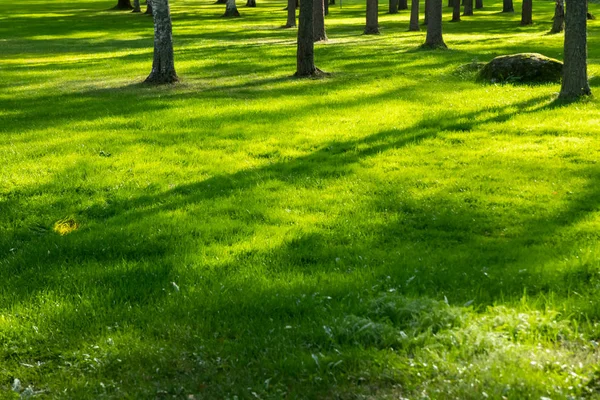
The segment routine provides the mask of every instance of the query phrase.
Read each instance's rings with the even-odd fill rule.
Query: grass
[[[0,398],[95,399],[181,398],[186,399],[401,398],[599,399],[600,283],[600,113],[597,99],[567,105],[555,102],[559,86],[477,85],[465,64],[515,52],[539,52],[562,60],[562,35],[549,35],[553,1],[535,3],[533,27],[520,27],[518,14],[502,14],[500,2],[486,2],[484,10],[444,28],[449,51],[422,51],[425,32],[408,32],[408,12],[380,16],[382,36],[362,36],[364,3],[351,0],[332,8],[327,23],[330,42],[316,45],[317,66],[333,75],[317,80],[295,80],[295,30],[285,30],[284,3],[260,0],[257,9],[240,8],[242,19],[221,19],[224,6],[205,1],[176,0],[172,3],[176,64],[182,83],[156,88],[139,84],[151,70],[153,25],[147,16],[110,11],[111,1],[25,1],[0,3]],[[600,67],[600,22],[589,21],[589,70],[593,92],[598,90]]]

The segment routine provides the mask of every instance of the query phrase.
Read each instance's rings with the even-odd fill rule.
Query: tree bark
[[[324,0],[312,0],[313,2],[314,4],[312,8],[313,14],[313,19],[312,23],[313,29],[313,38],[314,42],[323,41],[327,40],[324,19]],[[305,0],[310,2],[311,0]]]
[[[117,5],[112,9],[117,10],[131,10],[134,8],[131,4],[131,1],[129,0],[118,0]]]
[[[562,99],[576,99],[591,94],[587,76],[587,5],[585,0],[569,0],[567,4],[565,19],[564,58],[563,77],[561,90],[559,96]]]
[[[247,0],[246,7],[256,7],[256,0]]]
[[[289,28],[296,27],[296,7],[295,9],[296,0],[288,0],[287,15],[287,22],[285,26],[285,28]]]
[[[378,21],[378,0],[366,0],[366,26],[363,34],[379,34]]]
[[[154,56],[152,69],[150,74],[144,82],[158,84],[172,83],[178,80],[174,65],[174,60],[172,36],[172,25],[168,0],[152,0],[153,10],[154,32]],[[149,0],[148,5],[152,2]]]
[[[555,11],[553,19],[553,25],[550,31],[553,34],[562,32],[564,29],[564,20],[565,16],[564,9],[564,0],[556,0]]]
[[[329,12],[329,2],[326,0],[323,1],[324,5],[324,15],[327,16],[328,16]]]
[[[223,17],[239,17],[240,15],[236,5],[236,0],[227,0],[226,5],[226,10],[224,14],[223,13]]]
[[[523,0],[522,5],[522,13],[521,26],[525,26],[534,24],[533,23],[532,18],[532,0]]]
[[[389,14],[397,14],[398,12],[398,0],[389,0]]]
[[[419,0],[411,0],[411,13],[409,27],[409,31],[418,31],[420,30],[419,23]]]
[[[503,11],[501,12],[514,12],[513,0],[503,0]]]
[[[428,25],[428,19],[430,4],[430,0],[424,0],[425,5],[424,6],[424,20],[423,25]]]
[[[447,7],[452,8],[454,5],[454,0],[448,0]]]
[[[399,0],[398,5],[398,9],[401,10],[407,10],[408,8],[408,1],[406,0]]]
[[[476,0],[475,3],[475,8],[478,9],[482,9],[484,7],[483,4],[483,0]]]
[[[427,11],[428,17],[426,40],[423,47],[434,48],[447,48],[447,47],[443,40],[442,33],[442,0],[429,0],[429,6]]]
[[[473,0],[465,0],[464,5],[464,10],[463,15],[466,16],[473,16]]]
[[[451,22],[460,22],[461,20],[460,10],[461,4],[461,0],[454,0],[453,9],[453,14]]]
[[[134,0],[133,11],[131,12],[135,13],[139,13],[141,12],[140,1],[141,0]]]
[[[329,0],[329,4],[331,5],[335,5],[336,4],[335,0]]]
[[[298,22],[297,55],[297,70],[295,74],[296,77],[308,77],[318,75],[321,71],[315,66],[314,59],[314,39],[313,18],[314,14],[313,10],[314,6],[314,2],[310,0],[305,0],[300,3],[300,12]]]
[[[151,0],[147,0],[147,7],[145,13],[145,14],[149,15],[153,15],[153,11],[152,4]]]

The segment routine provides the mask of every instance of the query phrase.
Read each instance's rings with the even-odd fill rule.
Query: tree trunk
[[[461,21],[460,8],[461,4],[461,0],[454,0],[453,9],[453,14],[451,22],[459,22]]]
[[[133,7],[130,0],[118,0],[118,2],[116,6],[112,9],[119,10],[132,10],[133,8]]]
[[[522,13],[521,26],[525,26],[534,24],[533,23],[532,18],[532,0],[523,0],[522,5]]]
[[[323,41],[327,40],[324,19],[324,0],[312,0],[313,2],[314,4],[312,8],[313,14],[313,19],[312,23],[313,29],[313,38],[314,42]],[[310,2],[311,0],[305,0]]]
[[[408,8],[408,1],[406,0],[399,0],[398,5],[398,9],[401,10],[407,10]]]
[[[562,32],[564,29],[564,0],[556,0],[555,11],[553,19],[553,25],[550,32],[553,34]]]
[[[483,0],[476,0],[475,3],[475,8],[478,9],[482,9],[484,7],[483,4]]]
[[[423,46],[430,48],[447,48],[447,47],[443,40],[442,33],[442,0],[429,0],[429,6],[427,11],[428,17],[426,40]]]
[[[145,14],[149,15],[153,15],[153,11],[152,4],[151,0],[147,0],[147,7],[145,13]]]
[[[587,3],[583,0],[569,0],[567,4],[565,19],[564,58],[563,77],[561,90],[559,96],[562,99],[574,99],[591,94],[587,76]]]
[[[447,7],[452,8],[454,5],[454,0],[448,0]]]
[[[466,16],[473,16],[473,0],[465,0],[464,5],[464,11],[463,15]]]
[[[174,65],[174,60],[172,36],[172,25],[168,0],[152,0],[153,6],[154,36],[154,53],[152,71],[145,81],[146,83],[163,84],[176,82],[178,79]]]
[[[335,3],[336,5],[335,0],[329,0],[329,4],[331,5],[335,5]]]
[[[256,0],[247,0],[246,7],[256,7]]]
[[[514,12],[513,0],[503,0],[503,11],[501,12]]]
[[[296,0],[288,0],[287,15],[287,22],[285,26],[285,28],[289,28],[296,27],[296,10],[295,6]]]
[[[398,0],[389,0],[389,14],[397,14],[398,12]]]
[[[131,12],[136,13],[140,13],[141,11],[140,4],[140,0],[134,0],[133,11]]]
[[[296,77],[308,77],[318,75],[321,71],[315,66],[314,59],[314,41],[313,18],[314,14],[313,10],[314,6],[314,2],[310,0],[303,0],[300,4],[300,11],[298,23],[297,54],[297,70],[295,74]]]
[[[419,23],[419,0],[411,0],[411,13],[409,27],[409,31],[418,31],[420,30]]]
[[[430,4],[430,0],[424,0],[425,5],[424,6],[425,10],[424,11],[424,20],[423,25],[428,25],[428,19]]]
[[[366,0],[366,26],[363,34],[379,34],[378,21],[378,0]]]
[[[326,0],[323,1],[324,5],[324,15],[327,16],[328,16],[329,12],[329,2]]]
[[[227,0],[226,5],[226,10],[224,14],[223,13],[223,17],[239,17],[240,15],[237,8],[236,4],[236,0]]]
[[[217,4],[226,4],[227,2],[227,0],[218,0],[214,3]]]

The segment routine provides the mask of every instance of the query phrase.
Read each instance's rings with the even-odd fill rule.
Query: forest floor
[[[258,0],[257,8],[239,6],[242,18],[221,19],[225,7],[202,0],[172,1],[176,66],[181,83],[156,88],[140,84],[151,70],[153,38],[152,20],[146,15],[109,11],[112,1],[24,0],[0,5],[0,398],[20,398],[32,393],[43,399],[295,399],[458,398],[559,399],[600,398],[600,164],[600,103],[595,99],[569,104],[555,102],[559,85],[522,86],[478,84],[462,65],[516,52],[537,52],[562,60],[562,34],[550,35],[553,1],[534,1],[534,26],[520,27],[520,14],[502,14],[498,0],[459,23],[450,23],[450,8],[444,8],[445,51],[420,51],[426,32],[408,32],[408,10],[390,16],[380,3],[381,36],[364,36],[364,2],[338,0],[327,18],[329,41],[316,46],[316,66],[332,74],[317,80],[295,80],[295,29],[285,29],[284,2]],[[592,91],[600,93],[600,21],[589,21],[589,69]],[[591,11],[600,15],[600,5],[590,4]]]

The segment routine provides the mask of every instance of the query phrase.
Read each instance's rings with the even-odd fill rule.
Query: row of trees
[[[568,0],[565,11],[563,0],[556,0],[556,10],[565,16],[564,62],[562,86],[558,97],[568,99],[577,98],[591,94],[587,74],[587,0]],[[326,39],[324,17],[326,8],[324,0],[302,0],[300,4],[300,10],[298,22],[297,51],[297,66],[295,77],[314,77],[324,73],[316,67],[314,57],[314,42]],[[154,56],[152,70],[145,82],[151,83],[172,83],[178,80],[174,65],[172,34],[172,26],[168,0],[147,0],[153,12],[154,26]],[[443,39],[442,20],[442,0],[425,0],[425,20],[427,31],[424,47],[434,49],[447,47]],[[378,33],[377,15],[378,0],[367,0],[367,5],[365,33]],[[418,29],[419,0],[411,0],[411,30]],[[288,0],[288,26],[291,18],[295,19],[296,0]],[[531,22],[531,0],[523,0],[523,16],[527,15]],[[465,0],[466,12],[473,0]],[[456,11],[456,5],[460,6],[459,0],[452,0]],[[235,0],[226,0],[226,2],[235,4]],[[512,3],[505,0],[505,6]],[[556,29],[563,29],[559,25]],[[557,22],[562,26],[562,21]]]

